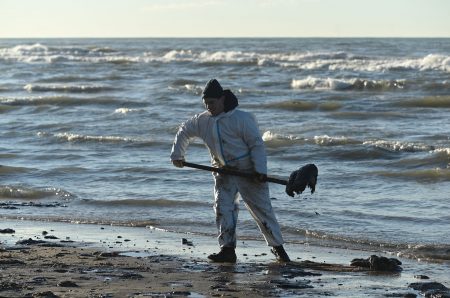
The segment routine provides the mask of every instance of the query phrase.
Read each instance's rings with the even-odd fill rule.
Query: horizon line
[[[214,36],[216,37],[210,36],[50,36],[34,37],[0,36],[0,39],[158,39],[156,38],[165,39],[170,39],[168,38],[178,39],[241,39],[239,38],[246,39],[265,39],[263,38],[272,39],[307,38],[318,39],[322,38],[333,39],[348,39],[352,38],[359,39],[369,39],[371,38],[376,39],[380,38],[407,39],[415,39],[438,38],[444,39],[445,38],[450,38],[450,36]]]

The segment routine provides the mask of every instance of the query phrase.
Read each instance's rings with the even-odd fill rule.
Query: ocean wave
[[[393,104],[393,105],[398,107],[417,108],[450,108],[450,96],[448,95],[443,95],[441,96],[428,96],[423,98],[407,100],[398,101],[394,103]]]
[[[27,200],[50,199],[55,199],[55,198],[67,200],[76,197],[69,192],[59,188],[47,187],[49,188],[38,188],[22,186],[0,185],[0,199],[18,199]]]
[[[264,61],[264,56],[259,55],[253,52],[231,51],[221,51],[211,52],[205,51],[197,52],[190,50],[172,50],[163,55],[162,60],[158,57],[154,57],[153,59],[158,61],[167,62],[192,62],[208,64],[220,64],[224,63],[229,64],[252,65],[262,65]]]
[[[402,171],[375,171],[371,173],[373,174],[389,178],[390,179],[396,179],[409,181],[414,180],[418,182],[427,183],[435,183],[447,181],[450,181],[450,168],[435,168],[433,169],[422,169]]]
[[[361,219],[374,220],[378,222],[391,222],[389,221],[397,222],[401,222],[413,224],[416,223],[420,223],[426,225],[431,225],[436,222],[436,218],[430,217],[425,215],[421,216],[405,214],[406,215],[398,214],[390,214],[383,211],[379,213],[374,210],[369,212],[365,212],[350,210],[343,210],[342,213],[345,217],[350,218]],[[378,202],[374,202],[374,209],[378,208],[377,203]],[[387,203],[391,204],[392,202]]]
[[[437,70],[446,72],[450,72],[450,56],[446,55],[430,53],[422,57],[388,58],[382,59],[374,57],[355,55],[351,53],[341,51],[329,52],[320,51],[316,52],[278,52],[269,53],[265,52],[230,50],[216,51],[200,51],[188,49],[173,49],[163,52],[145,52],[128,54],[109,47],[47,46],[39,43],[19,45],[13,47],[0,49],[0,60],[9,60],[30,63],[42,62],[44,63],[67,62],[113,63],[117,64],[130,63],[169,63],[188,62],[204,64],[231,64],[265,66],[291,67],[309,70],[319,69],[338,70],[348,70],[376,72],[394,70],[406,70],[415,69],[419,71]]]
[[[359,120],[376,119],[390,119],[403,118],[414,117],[411,115],[407,115],[409,114],[393,111],[384,111],[380,112],[368,111],[333,111],[330,115],[331,117],[339,119],[355,119]]]
[[[414,245],[409,245],[407,249],[403,249],[403,250],[397,253],[398,256],[412,259],[416,259],[419,261],[423,261],[443,263],[450,263],[450,245],[444,244],[412,244]]]
[[[382,241],[373,239],[359,238],[343,235],[332,234],[322,231],[289,227],[282,227],[291,234],[303,236],[298,240],[291,240],[286,242],[301,243],[309,243],[314,245],[335,247],[340,248],[373,251],[381,251],[393,254],[402,257],[422,261],[426,261],[438,263],[448,263],[450,260],[449,250],[450,252],[450,245],[437,243],[435,244],[428,244],[393,242]]]
[[[22,221],[24,220],[42,222],[40,221],[49,222],[54,222],[76,224],[102,225],[112,226],[135,227],[140,227],[144,228],[153,226],[158,224],[156,222],[148,220],[123,220],[115,219],[107,218],[109,219],[91,218],[80,218],[74,217],[68,218],[63,216],[51,215],[52,216],[47,215],[43,216],[37,215],[31,215],[21,214],[20,217],[13,215],[6,214],[2,215],[3,219],[17,220],[18,219]]]
[[[144,109],[140,109],[126,108],[119,108],[114,111],[114,114],[126,114],[140,112],[144,111]]]
[[[102,96],[96,97],[88,97],[90,98],[71,96],[58,95],[56,96],[47,96],[25,97],[0,97],[0,103],[4,105],[15,106],[35,106],[44,105],[67,106],[74,105],[78,106],[85,105],[123,105],[123,99],[117,99],[113,97],[106,97]],[[127,104],[134,105],[140,105],[140,103],[135,103],[127,101]]]
[[[355,145],[362,144],[362,141],[347,137],[343,136],[331,136],[325,135],[315,136],[312,138],[303,138],[291,135],[276,133],[269,131],[265,131],[262,136],[262,138],[266,145],[273,148],[279,147],[290,146],[298,144],[313,144],[321,146],[330,146],[351,145]]]
[[[301,137],[289,134],[277,133],[270,131],[264,131],[262,138],[268,148],[273,148],[294,146],[300,144],[304,144],[324,146],[347,146],[346,150],[342,152],[335,152],[332,156],[339,156],[343,158],[347,158],[351,156],[362,158],[364,156],[370,156],[377,158],[385,156],[382,152],[392,153],[401,152],[407,152],[411,153],[422,152],[436,155],[426,157],[430,163],[437,163],[441,164],[447,160],[450,155],[450,148],[421,143],[417,143],[405,141],[385,140],[362,140],[345,136],[340,136],[318,135],[311,137]],[[419,164],[424,162],[423,159]]]
[[[273,102],[262,105],[262,107],[271,109],[275,109],[291,111],[297,112],[298,111],[309,111],[317,109],[323,111],[330,111],[328,112],[339,110],[342,106],[341,102],[333,101],[313,102],[309,101],[299,100],[286,100],[284,101]]]
[[[99,136],[85,135],[70,133],[58,133],[54,135],[54,136],[59,139],[65,140],[71,142],[92,142],[109,143],[113,143],[124,142],[126,143],[136,141],[136,139],[131,138],[127,137],[117,136]]]
[[[10,166],[0,165],[0,175],[14,174],[19,173],[25,173],[31,170],[31,169],[23,167],[16,167]],[[0,154],[0,158],[2,157]]]
[[[400,251],[407,248],[409,244],[384,242],[374,239],[353,237],[351,236],[340,234],[335,234],[324,231],[308,229],[309,228],[283,227],[289,234],[299,235],[307,239],[301,241],[322,246],[328,246],[349,249],[366,250],[371,251],[388,250],[392,251],[395,250]],[[293,240],[294,243],[299,240]]]
[[[70,142],[87,143],[117,143],[134,144],[142,146],[168,145],[166,144],[168,143],[160,141],[147,139],[136,137],[114,136],[105,136],[87,135],[71,133],[66,132],[62,133],[51,134],[44,132],[39,132],[36,134],[40,137],[50,137],[55,138],[59,140]]]
[[[448,95],[448,93],[450,90],[450,80],[445,80],[441,82],[438,81],[426,82],[424,86],[424,89],[433,91],[434,92],[446,92]]]
[[[343,136],[339,136],[331,137],[327,135],[323,135],[321,136],[314,136],[314,141],[317,145],[326,146],[331,146],[350,145],[361,144],[361,141],[357,140],[347,137]]]
[[[82,203],[91,205],[111,207],[198,207],[210,207],[210,203],[187,200],[189,201],[172,200],[164,199],[121,199],[117,200],[82,200]]]
[[[298,138],[291,135],[286,135],[274,133],[270,131],[265,131],[262,136],[262,138],[266,145],[269,147],[275,148],[279,147],[290,146],[294,144],[304,143],[305,141],[304,139]]]
[[[25,90],[29,92],[57,92],[80,93],[97,93],[105,91],[110,91],[115,89],[109,86],[99,85],[77,85],[47,84],[28,84],[24,86]]]
[[[404,168],[405,167],[410,168],[408,169],[415,168],[419,168],[425,165],[430,166],[441,168],[450,167],[450,148],[440,148],[433,150],[429,151],[429,154],[424,154],[412,155],[407,158],[402,158],[399,160],[390,162],[390,165],[395,167],[399,166]]]
[[[0,153],[0,159],[12,159],[17,158],[18,154],[12,153]]]
[[[203,93],[202,92],[204,86],[198,84],[194,84],[186,83],[187,84],[179,85],[174,84],[170,86],[169,85],[169,89],[173,90],[176,92],[180,92],[192,94],[198,96],[199,96]]]
[[[420,58],[393,58],[383,59],[366,57],[365,59],[361,59],[350,56],[346,59],[336,59],[332,60],[328,59],[303,60],[280,63],[282,67],[293,67],[305,70],[324,70],[339,71],[346,70],[350,71],[369,72],[403,71],[413,70],[422,71],[427,71],[434,70],[446,72],[450,72],[450,56],[435,54],[429,54]]]
[[[203,84],[203,82],[199,82],[191,79],[176,79],[170,84],[173,86],[181,86],[192,85],[196,85]]]
[[[52,47],[44,45],[40,43],[19,45],[9,48],[4,48],[0,49],[0,59],[21,61],[22,62],[45,62],[49,63],[61,61],[107,62],[170,62],[224,63],[252,64],[253,65],[275,65],[281,63],[285,63],[301,61],[322,60],[336,60],[359,59],[356,56],[342,52],[334,52],[272,53],[265,53],[238,51],[233,50],[227,51],[196,51],[188,49],[174,49],[163,52],[143,52],[136,55],[127,55],[115,49],[107,47],[88,47],[66,46]]]
[[[42,78],[40,78],[35,82],[40,83],[63,83],[67,82],[71,83],[76,82],[84,82],[105,81],[120,80],[124,78],[119,75],[115,74],[112,74],[100,77],[96,76],[88,76],[74,75],[70,75],[60,74],[62,75],[58,75]]]
[[[106,62],[115,63],[128,63],[144,61],[144,57],[136,56],[124,55],[114,49],[109,48],[66,46],[48,46],[38,43],[30,44],[19,45],[9,48],[4,48],[0,49],[0,60],[15,61],[26,63],[45,63],[68,62],[79,62],[102,63]]]
[[[92,47],[88,49],[93,52],[106,53],[115,53],[118,51],[110,47]]]
[[[347,90],[359,90],[378,91],[382,91],[402,89],[405,87],[405,80],[378,80],[380,81],[372,80],[352,79],[348,79],[318,78],[309,76],[304,79],[292,80],[291,85],[292,89],[302,89],[325,90],[338,90],[342,91]]]
[[[287,100],[289,101],[284,101],[267,104],[263,107],[280,109],[294,111],[305,111],[317,109],[318,105],[317,103],[299,100]]]
[[[14,109],[14,107],[7,105],[1,105],[0,103],[0,113],[6,113]],[[0,101],[1,103],[1,98]]]
[[[373,146],[377,148],[393,152],[424,152],[436,150],[435,146],[425,144],[408,142],[397,141],[379,140],[369,140],[363,142],[363,145]]]
[[[431,163],[439,163],[441,164],[450,157],[450,148],[446,147],[427,144],[421,143],[417,143],[405,141],[381,140],[368,140],[363,142],[363,145],[369,146],[389,152],[408,152],[410,153],[423,152],[431,154],[436,156],[428,156],[423,159],[423,162],[427,160]],[[405,158],[404,161],[408,161]]]
[[[446,148],[445,147],[441,148],[436,148],[431,151],[433,153],[435,153],[445,155],[448,157],[450,157],[450,148]]]
[[[415,69],[420,71],[437,70],[448,72],[450,71],[450,56],[435,54],[429,54],[423,57],[415,58],[406,58],[400,59],[396,58],[382,59],[367,57],[363,57],[340,51],[336,52],[301,52],[279,53],[268,53],[237,51],[204,51],[198,52],[190,50],[171,50],[161,57],[150,54],[146,56],[150,61],[171,62],[221,63],[224,64],[236,64],[268,66],[293,67],[308,70],[322,69],[335,70],[350,70],[376,72],[394,70],[406,70]]]

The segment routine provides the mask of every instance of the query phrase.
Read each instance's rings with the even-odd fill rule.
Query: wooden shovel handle
[[[219,168],[202,165],[183,161],[183,165],[187,167],[214,172],[216,172],[222,174],[237,176],[249,178],[254,178],[255,176],[253,173],[243,172],[231,169],[225,168]],[[287,185],[287,181],[285,180],[280,179],[268,176],[266,179],[266,182],[270,182],[283,185]]]

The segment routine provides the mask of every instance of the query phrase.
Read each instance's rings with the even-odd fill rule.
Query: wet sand
[[[413,297],[424,295],[425,289],[412,285],[443,281],[441,276],[428,276],[429,272],[436,273],[440,272],[428,269],[447,265],[422,264],[409,260],[402,260],[403,272],[376,272],[365,268],[349,266],[353,256],[364,258],[370,255],[366,252],[314,247],[286,247],[295,261],[288,264],[277,263],[262,242],[242,241],[237,250],[238,264],[214,264],[207,261],[206,255],[215,250],[215,239],[137,228],[33,222],[5,221],[0,228],[15,230],[0,235],[1,246],[0,255],[0,297],[222,297],[293,297],[297,296],[316,297]],[[296,249],[302,250],[298,255]]]

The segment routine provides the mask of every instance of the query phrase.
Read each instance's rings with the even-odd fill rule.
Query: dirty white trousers
[[[260,183],[248,178],[226,175],[214,174],[215,182],[214,192],[215,198],[214,208],[216,215],[216,222],[218,230],[218,239],[220,247],[236,247],[236,225],[238,217],[239,207],[239,194],[250,213],[255,220],[266,241],[269,246],[278,246],[283,244],[283,240],[279,225],[272,207],[269,195],[269,188],[267,183]]]

